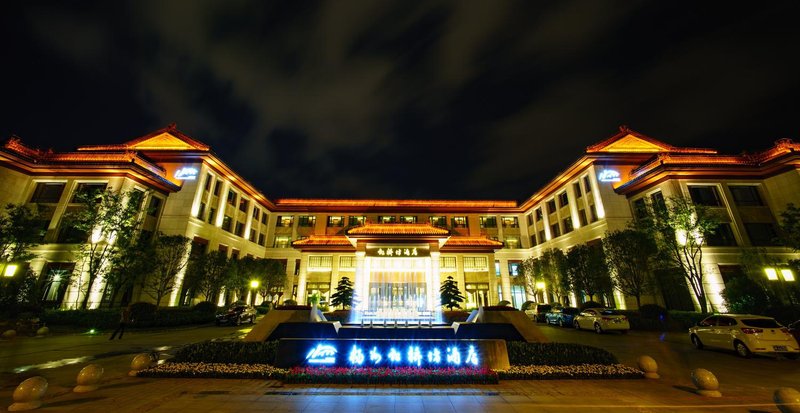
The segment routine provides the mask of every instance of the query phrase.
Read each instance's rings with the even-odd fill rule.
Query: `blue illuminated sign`
[[[610,169],[605,169],[600,171],[598,175],[598,181],[603,182],[619,182],[621,179],[620,173],[618,171]]]
[[[472,344],[448,342],[411,342],[407,344],[402,344],[389,342],[384,344],[372,345],[372,343],[346,343],[326,342],[324,343],[313,343],[305,358],[306,364],[327,366],[342,365],[357,367],[367,366],[376,367],[424,367],[428,368],[468,366],[473,367],[479,366],[480,362],[479,354],[476,347]],[[337,358],[339,353],[337,345],[347,345],[341,360]]]

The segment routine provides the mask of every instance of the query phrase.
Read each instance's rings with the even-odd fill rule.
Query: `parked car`
[[[573,327],[577,329],[593,329],[596,333],[600,334],[606,331],[614,330],[619,331],[624,334],[630,329],[630,325],[629,321],[625,315],[619,313],[617,310],[608,308],[589,308],[582,311],[574,317]]]
[[[548,312],[545,316],[545,321],[549,324],[555,324],[562,327],[567,326],[572,326],[574,321],[575,316],[581,312],[578,308],[570,307],[565,307],[563,308],[555,308]]]
[[[798,343],[800,343],[800,320],[799,320],[792,323],[788,326],[789,331]]]
[[[552,306],[548,304],[535,304],[530,307],[531,309],[526,311],[527,315],[537,322],[545,322],[545,317],[546,313],[552,309]]]
[[[773,318],[758,315],[740,314],[720,314],[705,318],[689,329],[689,337],[695,348],[700,349],[710,347],[735,350],[739,356],[748,358],[755,354],[780,354],[792,359],[797,359],[800,355],[800,347],[797,340],[793,337],[788,328],[781,325]]]
[[[217,315],[216,318],[216,325],[228,324],[239,325],[246,321],[252,324],[256,318],[257,312],[255,308],[249,305],[234,305],[225,312]]]

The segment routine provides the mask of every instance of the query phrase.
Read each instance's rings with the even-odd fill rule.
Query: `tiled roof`
[[[417,200],[387,199],[293,199],[276,199],[275,204],[279,207],[349,207],[372,208],[392,208],[405,207],[418,208],[422,207],[427,208],[513,208],[517,207],[517,202],[504,200]]]
[[[344,236],[312,235],[310,237],[302,239],[292,242],[292,245],[296,247],[303,246],[352,246],[351,242]]]
[[[484,237],[463,237],[455,236],[448,239],[444,246],[447,247],[489,247],[502,248],[504,242],[489,239]]]
[[[429,236],[450,236],[450,231],[444,228],[436,227],[429,224],[367,224],[347,230],[347,235],[406,235]]]

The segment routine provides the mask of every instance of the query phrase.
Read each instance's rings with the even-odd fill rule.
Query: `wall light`
[[[779,280],[777,272],[778,271],[774,268],[765,268],[764,270],[769,281],[770,280]]]
[[[783,277],[785,281],[790,282],[795,281],[795,277],[791,269],[781,269],[781,274]]]
[[[7,264],[4,271],[3,275],[6,277],[13,277],[18,269],[18,265],[16,264]]]

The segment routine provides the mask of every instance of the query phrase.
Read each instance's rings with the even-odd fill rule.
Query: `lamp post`
[[[257,290],[260,284],[258,280],[252,280],[250,281],[251,295],[251,305],[255,305],[256,296]]]
[[[765,267],[764,271],[768,280],[770,281],[792,283],[796,281],[796,278],[791,268],[769,267]],[[790,304],[793,305],[795,304],[791,291],[786,290],[786,294]]]

